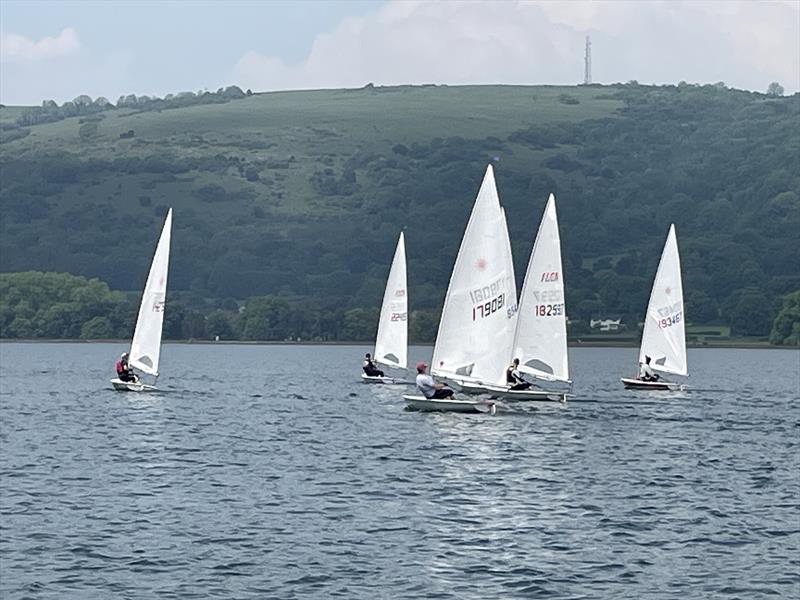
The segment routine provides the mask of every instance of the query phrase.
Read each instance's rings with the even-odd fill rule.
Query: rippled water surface
[[[109,389],[114,361],[124,347],[112,344],[0,344],[0,596],[4,598],[479,598],[800,598],[800,410],[798,404],[800,352],[785,350],[690,350],[691,391],[662,395],[623,391],[617,379],[635,368],[635,349],[571,349],[575,401],[502,410],[495,416],[404,412],[400,386],[367,386],[358,382],[363,347],[165,345],[162,356],[162,394],[123,394]],[[411,348],[411,361],[429,357],[431,348]]]

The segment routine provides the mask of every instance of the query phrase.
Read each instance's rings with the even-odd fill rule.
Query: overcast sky
[[[0,102],[10,105],[40,103],[43,99],[68,100],[78,95],[104,96],[115,102],[121,94],[154,95],[235,85],[256,91],[362,86],[368,82],[378,84],[461,83],[572,84],[583,82],[584,36],[592,36],[593,81],[603,83],[637,80],[641,83],[723,82],[732,87],[764,91],[772,80],[780,82],[789,94],[800,90],[800,0],[724,1],[547,1],[447,2],[355,0],[314,2],[251,1],[207,2],[110,1],[102,2],[1,0],[0,5]]]

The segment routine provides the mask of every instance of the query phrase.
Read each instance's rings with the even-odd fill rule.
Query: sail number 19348
[[[682,318],[682,302],[676,302],[667,306],[657,309],[658,315],[658,322],[659,328],[664,329],[681,322]]]
[[[672,326],[676,324],[681,322],[682,316],[682,312],[679,312],[667,317],[659,319],[658,323],[660,328],[664,329]]]

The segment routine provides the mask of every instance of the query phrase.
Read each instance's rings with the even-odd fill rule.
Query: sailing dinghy
[[[550,194],[534,243],[523,284],[511,357],[520,359],[519,371],[535,378],[539,381],[570,383],[568,357],[564,282],[562,265],[560,235],[554,194]],[[509,390],[507,398],[519,397],[519,399],[565,401],[567,396],[564,392],[530,389],[518,391]]]
[[[505,217],[499,202],[492,166],[489,164],[479,191],[456,259],[445,299],[433,354],[431,374],[456,386],[492,384],[501,385],[505,382],[505,368],[516,319],[516,289]],[[428,399],[421,395],[405,395],[404,399],[410,408],[430,410],[436,405],[442,410],[461,410],[480,411],[491,410],[493,403],[478,399],[458,401],[443,399]]]
[[[562,399],[556,394],[549,394],[540,390],[529,389],[525,390],[511,390],[506,381],[504,369],[502,378],[495,382],[481,383],[465,380],[453,381],[454,387],[466,393],[473,394],[491,394],[493,398],[499,398],[521,400],[557,400]],[[508,248],[508,256],[512,257],[505,210],[501,207],[506,234],[505,238]],[[514,284],[512,310],[517,311],[515,278],[513,268],[513,261],[510,261],[510,267]],[[520,323],[517,319],[517,329]]]
[[[645,363],[647,357],[651,358],[650,366],[655,371],[684,376],[688,376],[688,369],[685,336],[685,319],[680,261],[674,223],[670,228],[660,261],[651,293],[646,315],[639,356],[639,365]],[[647,381],[635,378],[620,378],[626,389],[651,390],[675,390],[686,389],[682,384],[663,380]]]
[[[531,253],[522,290],[511,351],[512,356],[507,358],[506,365],[514,358],[520,358],[519,371],[534,377],[539,381],[571,383],[569,378],[566,320],[560,238],[554,195],[550,194]],[[490,393],[493,397],[512,400],[566,401],[566,392],[531,388],[523,390],[512,390],[503,379],[502,384],[464,384],[460,387],[465,391]]]
[[[379,363],[387,367],[406,370],[407,366],[407,309],[408,305],[407,288],[406,259],[404,240],[404,235],[401,231],[385,289],[379,321],[374,353],[373,358]],[[364,383],[403,384],[411,383],[402,378],[371,376],[362,373],[361,378]]]
[[[171,233],[172,209],[169,209],[156,250],[144,290],[129,354],[129,364],[134,368],[157,379],[159,362],[166,293]],[[139,392],[156,390],[156,386],[137,382],[125,382],[115,377],[111,382],[115,390]]]

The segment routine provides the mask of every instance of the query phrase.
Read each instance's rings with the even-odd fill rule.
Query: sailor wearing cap
[[[454,396],[453,390],[446,387],[444,384],[435,382],[433,378],[426,373],[427,364],[423,362],[419,362],[416,366],[417,371],[416,382],[417,389],[428,399],[439,399],[450,398]]]
[[[128,361],[128,352],[123,352],[120,357],[120,358],[116,363],[115,367],[118,379],[124,382],[138,382],[138,378],[137,376],[130,367]]]

